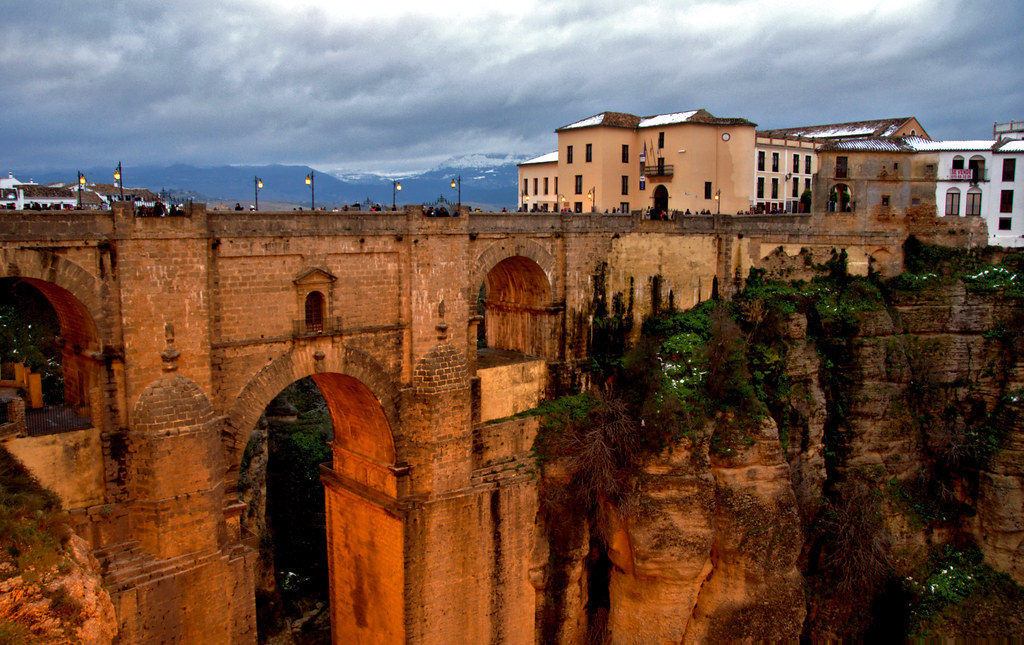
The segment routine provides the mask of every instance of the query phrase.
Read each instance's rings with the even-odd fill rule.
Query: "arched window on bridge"
[[[318,291],[312,291],[306,295],[305,306],[305,329],[307,333],[324,333],[324,297],[322,293]]]

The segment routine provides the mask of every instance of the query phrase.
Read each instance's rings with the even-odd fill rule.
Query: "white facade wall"
[[[941,143],[949,149],[939,151],[936,187],[936,204],[939,215],[978,216],[985,218],[989,233],[988,244],[1008,247],[1024,247],[1024,161],[1024,142],[1008,142],[993,152],[994,140],[985,147],[979,142],[959,142],[947,141]],[[1004,181],[1004,161],[1013,158],[1014,171],[1011,179]],[[971,172],[972,161],[981,168],[980,172]],[[1004,202],[1004,191],[1011,191],[1008,202]]]

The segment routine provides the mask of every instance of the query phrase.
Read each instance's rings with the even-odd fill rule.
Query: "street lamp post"
[[[461,176],[458,176],[451,181],[451,187],[458,188],[458,198],[457,202],[458,204],[456,214],[460,213],[461,209]]]
[[[396,198],[397,192],[402,190],[402,187],[398,180],[392,180],[393,186],[393,205],[392,210],[395,211],[397,210],[396,203]]]
[[[717,212],[716,214],[720,215],[721,205],[721,200],[720,198],[721,192],[720,188],[719,190],[716,190],[714,198],[716,202],[716,208]]]
[[[77,206],[80,211],[82,208],[82,192],[84,185],[85,187],[86,179],[85,177],[79,170],[78,175],[78,204]]]
[[[114,173],[114,178],[118,184],[120,196],[120,200],[124,201],[123,185],[122,176],[122,165],[120,160]]]
[[[255,211],[259,211],[258,200],[258,192],[263,186],[263,182],[257,175],[254,179],[254,187],[255,207]]]
[[[529,200],[529,196],[528,193],[524,192],[523,195],[523,200],[522,207],[524,212],[529,212],[528,204]]]
[[[310,186],[311,192],[311,210],[315,210],[315,199],[314,176],[314,171],[311,170],[309,174],[305,177],[305,183]]]
[[[560,211],[564,212],[566,209],[566,202],[567,202],[566,198],[563,194],[559,194],[560,202]]]
[[[596,186],[591,188],[591,190],[588,194],[588,198],[592,199],[592,206],[591,213],[596,212]]]

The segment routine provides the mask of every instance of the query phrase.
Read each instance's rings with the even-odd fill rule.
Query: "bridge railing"
[[[30,409],[25,411],[25,427],[27,436],[41,436],[88,428],[92,426],[92,422],[90,418],[78,414],[70,405],[53,405],[37,409]]]

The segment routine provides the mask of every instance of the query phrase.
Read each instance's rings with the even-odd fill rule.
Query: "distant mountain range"
[[[264,184],[258,195],[261,205],[286,204],[310,208],[310,187],[305,184],[305,178],[313,169],[307,166],[290,166],[282,165],[202,167],[178,164],[167,166],[123,166],[124,186],[129,187],[145,187],[155,192],[168,191],[176,198],[211,203],[238,202],[247,208],[254,200],[254,178],[259,177]],[[396,198],[399,204],[433,203],[441,197],[454,202],[458,199],[457,190],[449,185],[455,177],[461,177],[461,200],[465,204],[487,210],[514,209],[517,202],[517,164],[524,159],[478,155],[449,161],[439,167],[425,172],[400,176],[401,189]],[[316,170],[314,177],[315,205],[331,207],[369,202],[390,206],[392,201],[392,178],[376,174],[330,173]],[[13,171],[16,179],[44,184],[59,182],[74,183],[78,170],[46,169],[29,172]],[[112,183],[113,167],[82,169],[89,183]]]

